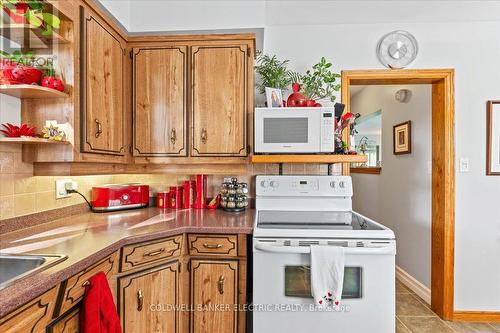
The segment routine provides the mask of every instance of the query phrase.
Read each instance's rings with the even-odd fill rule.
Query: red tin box
[[[194,208],[195,200],[195,192],[196,182],[191,180],[186,180],[185,182],[184,180],[183,191],[184,200],[183,203],[183,208]]]
[[[136,208],[147,207],[149,203],[149,185],[133,184],[110,184],[108,185],[98,186],[92,188],[92,197],[91,202],[93,211],[103,211],[101,212]]]
[[[195,199],[194,208],[198,209],[202,209],[206,207],[207,189],[207,176],[205,175],[196,175],[196,186],[195,195],[196,193]]]
[[[182,202],[182,198],[183,186],[171,186],[170,189],[170,201],[169,208],[171,208],[178,209],[183,207]]]
[[[169,207],[170,197],[170,193],[167,191],[163,191],[161,192],[157,192],[157,207],[160,208],[167,208]]]

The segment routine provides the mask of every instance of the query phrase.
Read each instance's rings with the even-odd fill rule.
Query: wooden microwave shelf
[[[19,98],[61,98],[68,97],[68,94],[49,88],[36,85],[21,84],[17,85],[0,85],[0,93],[8,95]]]
[[[33,145],[44,144],[69,144],[69,141],[62,141],[50,140],[42,138],[34,137],[13,137],[15,138],[7,137],[4,137],[0,138],[0,143],[10,143],[29,144]]]
[[[0,32],[3,37],[16,43],[20,45],[24,45],[28,40],[30,48],[46,48],[52,45],[59,44],[64,44],[71,42],[65,38],[55,31],[52,31],[51,35],[46,36],[42,35],[42,30],[38,27],[32,26],[28,24],[3,24],[0,28]]]
[[[368,158],[366,155],[346,155],[324,154],[315,154],[311,155],[252,155],[252,163],[321,163],[325,164],[344,163],[362,163],[367,162]]]

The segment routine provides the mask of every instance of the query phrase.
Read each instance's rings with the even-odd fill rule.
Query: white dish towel
[[[343,247],[316,245],[310,246],[311,254],[311,292],[316,306],[324,308],[331,306],[339,305],[341,298],[343,288],[344,268],[344,264],[345,260]]]

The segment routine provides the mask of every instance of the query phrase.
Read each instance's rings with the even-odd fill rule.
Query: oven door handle
[[[396,249],[392,244],[391,246],[377,247],[344,247],[344,254],[353,255],[377,255],[392,254],[396,254]],[[283,253],[310,254],[310,246],[277,246],[257,243],[254,245],[255,249],[266,252]]]

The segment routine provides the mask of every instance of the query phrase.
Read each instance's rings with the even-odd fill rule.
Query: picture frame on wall
[[[282,92],[280,89],[266,87],[265,90],[266,90],[267,106],[268,107],[283,107],[283,103]]]
[[[411,121],[407,121],[393,126],[393,151],[394,155],[411,154],[411,144],[412,146],[411,137]]]
[[[486,175],[500,175],[500,100],[493,101],[488,101],[487,104],[487,162]]]

